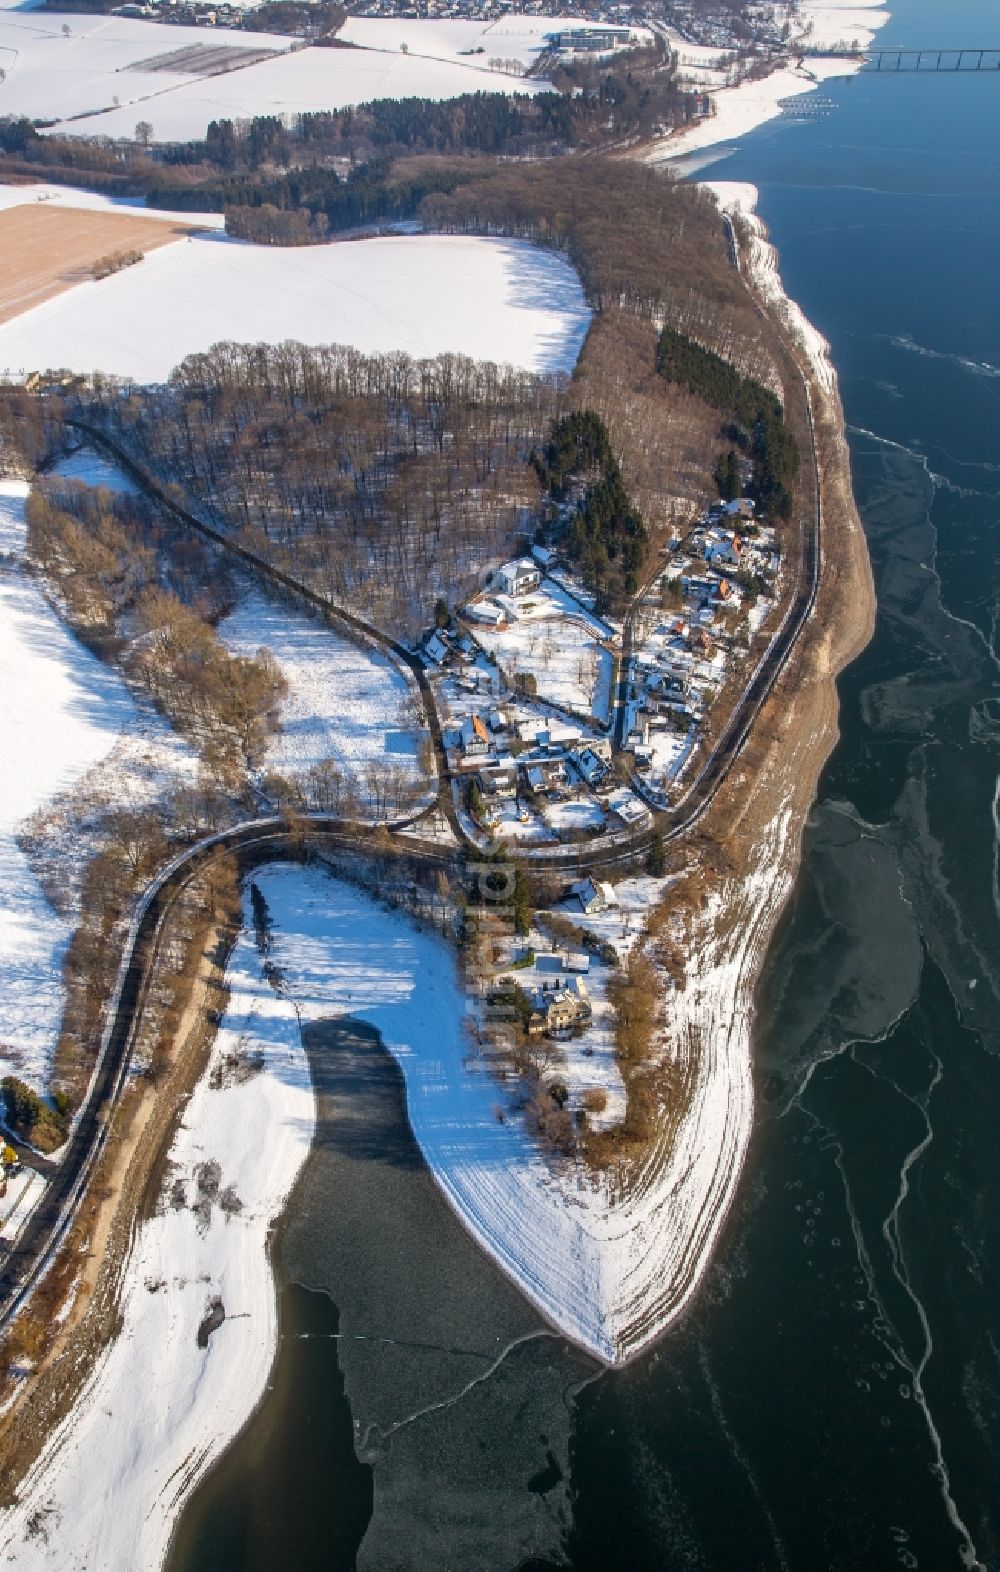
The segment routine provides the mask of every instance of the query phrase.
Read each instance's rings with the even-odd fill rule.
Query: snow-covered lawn
[[[669,885],[647,875],[640,875],[622,880],[615,885],[616,905],[590,915],[583,913],[577,900],[570,900],[560,909],[565,916],[597,937],[612,945],[621,958],[626,959],[642,932],[650,910],[657,902],[669,896]]]
[[[652,757],[651,774],[652,784],[661,786],[676,780],[693,749],[697,733],[693,728],[682,734],[672,730],[656,729],[650,732],[648,747]]]
[[[269,744],[267,767],[289,778],[301,777],[309,768],[328,760],[366,796],[366,771],[371,768],[397,766],[411,785],[420,780],[417,695],[385,655],[353,645],[317,620],[276,603],[253,590],[218,627],[219,636],[233,653],[253,656],[262,646],[272,652],[289,686],[280,708],[280,731]]]
[[[142,382],[162,381],[184,356],[224,340],[348,344],[366,352],[406,351],[418,357],[450,351],[542,371],[570,370],[574,365],[591,319],[576,272],[561,257],[523,242],[442,236],[382,237],[294,249],[257,246],[206,233],[159,249],[141,263],[100,282],[87,281],[0,327],[0,369],[25,370],[59,367],[128,375]]]
[[[626,1092],[615,1054],[615,1014],[608,998],[609,968],[592,957],[590,968],[583,978],[592,1012],[592,1019],[581,1035],[556,1044],[540,1044],[552,1053],[552,1066],[547,1078],[564,1083],[568,1093],[567,1107],[575,1113],[582,1106],[586,1092],[602,1091],[607,1100],[603,1110],[588,1111],[588,1127],[598,1131],[612,1127],[621,1121],[626,1111]],[[553,956],[551,943],[543,933],[535,930],[516,946],[519,951],[526,945],[535,951],[536,961],[530,966],[520,966],[509,973],[529,995],[542,992],[556,981],[566,982],[568,974],[562,968],[561,954]]]
[[[131,800],[144,766],[161,783],[165,771],[193,768],[193,760],[153,714],[139,712],[119,675],[92,656],[66,629],[32,580],[22,570],[27,482],[0,480],[0,550],[8,560],[0,569],[0,732],[4,739],[4,766],[0,779],[0,1045],[0,1071],[19,1073],[39,1090],[46,1090],[63,1006],[62,963],[71,928],[52,909],[14,836],[30,815],[76,785],[102,762],[114,760],[116,766],[103,782],[121,805]],[[67,864],[85,853],[84,847],[66,847]]]
[[[596,641],[606,639],[609,630],[595,617],[574,602],[561,586],[547,578],[537,590],[516,600],[500,598],[516,619],[503,628],[493,630],[476,623],[476,638],[494,655],[507,673],[531,674],[536,678],[540,697],[579,713],[607,720],[614,658]]]
[[[551,803],[545,803],[541,811],[546,822],[560,834],[570,831],[597,830],[606,822],[604,812],[595,798],[585,796]]]
[[[492,837],[514,843],[546,844],[555,842],[557,837],[537,811],[524,802],[505,801],[493,807],[486,821]]]

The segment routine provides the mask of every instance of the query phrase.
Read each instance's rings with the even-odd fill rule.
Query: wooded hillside
[[[137,391],[124,405],[112,398],[104,414],[127,443],[155,473],[180,484],[203,514],[319,592],[396,632],[423,627],[438,596],[450,601],[478,586],[486,568],[513,550],[524,532],[534,528],[542,490],[527,460],[561,406],[566,381],[448,355],[421,361],[404,354],[366,356],[346,348],[313,349],[289,344],[276,347],[223,345],[183,361],[165,390]]]

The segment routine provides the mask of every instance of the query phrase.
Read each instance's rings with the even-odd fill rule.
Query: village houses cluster
[[[632,610],[629,650],[623,655],[623,625],[593,610],[593,601],[554,550],[544,546],[499,567],[447,628],[435,630],[422,649],[435,689],[453,774],[464,786],[461,805],[476,828],[516,845],[588,838],[649,822],[651,808],[666,806],[680,787],[711,708],[729,676],[747,662],[749,649],[775,601],[781,562],[775,530],[756,518],[751,499],[715,503],[665,549],[665,561]]]
[[[621,645],[621,628],[594,614],[572,576],[559,567],[555,552],[537,546],[532,556],[503,564],[490,575],[486,589],[465,606],[451,628],[436,630],[422,646],[444,726],[444,740],[470,826],[518,845],[587,837],[649,820],[648,809],[614,771],[611,731],[614,709],[614,689]]]
[[[627,46],[636,37],[633,26],[642,24],[641,10],[630,5],[612,4],[604,6],[586,24],[579,22],[579,12],[559,0],[358,0],[346,7],[352,14],[365,17],[402,18],[445,18],[493,22],[510,15],[552,18],[555,24],[561,18],[573,18],[574,26],[560,30],[557,25],[545,38],[545,49],[602,52]]]
[[[625,715],[622,728],[624,750],[633,760],[635,784],[646,801],[656,808],[668,805],[696,748],[712,705],[729,677],[746,663],[750,646],[774,603],[781,560],[775,530],[756,519],[752,499],[714,503],[685,535],[672,540],[666,552],[666,562],[635,613],[636,632],[625,670]]]

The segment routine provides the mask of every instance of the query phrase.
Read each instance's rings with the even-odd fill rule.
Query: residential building
[[[521,596],[540,585],[542,575],[540,568],[530,559],[519,559],[503,565],[492,574],[492,586],[511,596]]]
[[[502,763],[497,765],[483,768],[479,771],[478,781],[484,797],[502,800],[510,800],[517,796],[517,769],[513,763]]]
[[[477,757],[486,755],[490,750],[490,736],[484,724],[478,715],[473,714],[463,721],[461,729],[461,744],[462,750],[466,757]]]
[[[582,911],[587,915],[595,915],[618,905],[614,887],[609,883],[596,881],[590,878],[572,884],[571,892],[579,901]]]

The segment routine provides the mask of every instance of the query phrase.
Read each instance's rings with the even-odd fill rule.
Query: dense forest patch
[[[740,475],[739,452],[749,453],[753,467],[752,493],[764,511],[780,518],[789,518],[792,506],[792,490],[801,460],[796,439],[785,425],[782,404],[776,395],[753,378],[741,375],[732,364],[669,326],[662,329],[657,346],[657,370],[666,380],[679,383],[730,418],[724,431],[733,446],[719,458],[714,474],[724,497],[738,496]]]
[[[575,506],[566,518],[560,539],[563,549],[578,566],[585,585],[596,594],[598,612],[621,604],[636,592],[648,549],[648,532],[625,487],[605,424],[594,411],[575,411],[556,421],[542,454],[533,454],[532,463],[552,498],[565,503],[575,485],[581,491]]]

